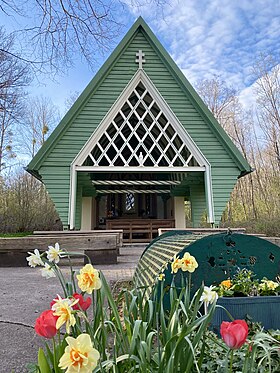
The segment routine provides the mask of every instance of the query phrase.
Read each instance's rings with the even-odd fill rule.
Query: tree
[[[212,79],[200,80],[197,84],[197,90],[207,106],[241,152],[246,159],[250,162],[250,152],[252,143],[251,139],[252,123],[252,119],[249,114],[244,111],[239,101],[238,93],[234,88],[227,85],[219,76],[215,75]],[[240,207],[239,214],[241,209],[244,219],[252,218],[257,219],[258,214],[255,201],[255,180],[253,175],[249,174],[246,178],[241,178],[238,182],[228,206],[227,213],[227,218],[231,219],[234,215],[233,211],[238,203]]]
[[[271,55],[263,55],[261,54],[253,67],[253,75],[256,80],[255,83],[255,91],[257,103],[257,116],[259,125],[263,132],[267,147],[267,150],[270,155],[271,161],[277,168],[277,175],[280,169],[280,65]]]
[[[228,122],[232,117],[232,113],[236,111],[237,107],[239,104],[237,95],[237,91],[232,87],[227,86],[226,82],[221,79],[219,75],[214,75],[212,79],[199,80],[196,84],[196,88],[200,96],[218,121],[223,127],[228,127]]]
[[[0,173],[6,166],[6,159],[15,157],[15,153],[13,150],[13,138],[15,125],[21,118],[23,111],[23,100],[25,96],[24,88],[28,85],[30,81],[28,69],[16,58],[11,54],[1,52],[1,48],[12,52],[14,44],[14,37],[5,33],[4,28],[0,28],[0,105]]]
[[[134,6],[140,6],[144,3],[154,2],[160,6],[165,0],[130,0],[132,1],[120,0],[115,1],[107,0],[100,0],[96,1],[88,0],[51,0],[47,1],[33,0],[28,0],[18,4],[13,0],[0,0],[0,11],[4,12],[8,18],[16,17],[18,23],[23,23],[30,22],[30,26],[24,26],[16,30],[16,35],[21,41],[21,43],[26,51],[24,57],[14,54],[15,55],[31,65],[37,70],[49,70],[47,67],[55,71],[63,71],[71,65],[78,55],[82,55],[94,70],[99,54],[109,51],[115,43],[120,31],[123,26],[121,20],[130,2]],[[11,53],[2,48],[2,52]]]
[[[69,95],[65,100],[64,105],[65,103],[65,109],[68,110],[69,110],[78,98],[80,94],[80,92],[76,91],[71,91]]]
[[[13,173],[9,178],[4,179],[0,179],[0,197],[1,201],[0,208],[0,233],[35,231],[33,230],[57,230],[62,228],[57,212],[56,214],[54,205],[47,193],[43,184],[27,173],[22,170]]]
[[[54,105],[50,99],[42,96],[38,97],[30,98],[26,103],[25,113],[24,118],[21,124],[21,137],[20,141],[21,147],[21,152],[26,154],[31,157],[33,157],[46,140],[48,136],[52,131],[58,123],[60,118],[58,108]]]

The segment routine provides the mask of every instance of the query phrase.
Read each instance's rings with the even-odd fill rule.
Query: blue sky
[[[149,4],[140,8],[129,5],[127,14],[123,19],[123,36],[140,14],[144,18],[191,83],[195,85],[196,80],[210,78],[215,74],[219,75],[224,80],[241,92],[240,96],[243,103],[249,106],[252,99],[252,92],[251,87],[254,82],[251,72],[252,66],[259,53],[269,53],[274,55],[276,60],[279,60],[280,52],[280,0],[183,0],[170,0],[161,11],[154,5]],[[94,74],[84,63],[69,71],[66,76],[58,79],[58,85],[48,81],[43,89],[44,94],[50,95],[55,103],[62,107],[70,91],[82,91]]]
[[[201,79],[211,78],[215,74],[220,75],[221,78],[241,92],[241,99],[247,106],[251,103],[252,91],[251,87],[254,81],[251,75],[251,68],[259,53],[268,53],[273,54],[278,62],[280,54],[280,0],[169,0],[161,10],[154,5],[149,4],[141,7],[131,6],[131,0],[122,1],[127,4],[124,10],[120,7],[120,18],[124,25],[118,42],[125,34],[140,14],[148,24],[192,84]],[[72,91],[82,91],[107,57],[100,58],[95,71],[91,71],[85,62],[79,62],[63,76],[57,76],[54,81],[45,77],[41,77],[41,85],[33,84],[31,92],[34,96],[42,94],[51,97],[53,102],[63,110],[65,101]],[[5,18],[1,17],[0,21],[5,22]]]

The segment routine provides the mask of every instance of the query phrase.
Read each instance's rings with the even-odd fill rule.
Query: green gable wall
[[[194,185],[190,188],[190,192],[191,210],[193,226],[195,227],[199,227],[200,226],[201,218],[202,214],[205,213],[206,209],[205,189],[203,184],[198,184],[200,185]]]
[[[73,108],[65,118],[68,122],[63,131],[49,141],[50,145],[38,170],[58,211],[64,226],[67,226],[68,218],[69,189],[70,181],[70,167],[71,163],[117,99],[137,70],[138,66],[135,62],[136,53],[140,48],[145,54],[145,60],[144,69],[186,130],[211,164],[213,183],[213,193],[216,223],[218,223],[237,179],[240,174],[240,167],[230,153],[215,131],[207,121],[200,109],[194,102],[193,97],[186,92],[186,88],[159,52],[156,45],[152,42],[143,28],[139,26],[137,30],[132,36],[125,47],[117,57],[114,63],[99,82],[98,86],[93,87],[89,86],[86,90],[88,97],[83,99],[83,104],[75,113]],[[80,226],[81,210],[81,200],[83,193],[83,186],[85,182],[84,195],[88,195],[89,179],[86,174],[78,174],[76,228]],[[199,205],[199,212],[206,209],[203,187],[191,193],[194,205]],[[196,223],[199,218],[195,215]]]
[[[40,174],[45,185],[46,185],[48,192],[52,199],[54,203],[59,214],[61,220],[64,226],[67,226],[68,218],[69,189],[70,169],[69,165],[67,166],[60,166],[46,167],[45,165],[40,168]]]

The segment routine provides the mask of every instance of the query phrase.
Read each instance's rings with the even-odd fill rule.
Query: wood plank
[[[123,243],[123,229],[115,229],[109,230],[105,229],[107,230],[81,230],[77,231],[73,230],[73,231],[68,230],[64,231],[35,231],[34,230],[33,235],[38,236],[36,235],[49,236],[59,236],[57,237],[68,235],[93,235],[93,236],[97,234],[100,235],[116,235],[117,239],[117,246],[122,247]]]
[[[30,236],[19,238],[0,238],[0,267],[27,266],[26,256],[36,248],[40,251],[46,251],[49,245],[53,245],[57,242],[59,242],[61,249],[64,249],[70,252],[73,251],[78,251],[85,252],[91,259],[93,264],[113,264],[117,263],[117,235],[80,235],[72,236],[74,235],[60,236],[41,236]]]

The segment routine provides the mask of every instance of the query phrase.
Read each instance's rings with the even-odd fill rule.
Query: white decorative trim
[[[97,189],[96,192],[98,194],[125,194],[130,193],[135,194],[139,193],[140,194],[149,194],[154,193],[152,194],[170,193],[170,189],[142,189],[144,190],[138,189]]]
[[[196,160],[200,166],[204,166],[209,163],[187,132],[171,109],[147,75],[144,70],[138,70],[114,104],[78,154],[75,158],[72,163],[77,166],[82,166],[91,151],[98,142],[105,131],[115,117],[120,111],[125,102],[127,101],[131,93],[141,81],[147,89],[147,91],[151,93],[152,97],[173,127],[179,136]],[[122,167],[125,172],[135,171],[130,167]],[[158,167],[158,169],[153,171],[161,172],[163,167]],[[178,168],[177,171],[181,172]],[[147,168],[143,166],[143,168]]]
[[[189,172],[187,171],[200,172],[205,171],[206,168],[202,166],[203,167],[153,167],[155,166],[147,167],[139,167],[135,166],[131,167],[113,166],[79,166],[74,167],[77,171],[92,172],[135,172],[139,173],[144,172],[170,172],[168,173],[175,172]]]
[[[207,209],[207,218],[208,222],[212,224],[215,222],[214,207],[213,195],[212,186],[211,167],[210,165],[206,165],[206,170],[204,175],[205,183],[205,190]]]
[[[75,228],[75,218],[76,204],[77,184],[77,172],[74,165],[71,166],[70,175],[70,182],[69,201],[70,201],[69,208],[68,218],[70,229],[71,230]]]
[[[178,185],[182,182],[178,181],[166,180],[92,180],[92,184],[95,185],[170,185]]]

